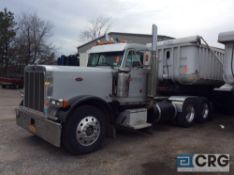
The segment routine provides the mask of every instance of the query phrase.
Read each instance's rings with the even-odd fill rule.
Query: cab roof
[[[124,50],[133,48],[136,49],[140,49],[138,50],[143,49],[141,50],[147,49],[146,45],[141,44],[129,43],[114,43],[114,44],[98,45],[91,48],[88,52],[89,53],[94,53],[111,52],[119,52],[124,51]]]

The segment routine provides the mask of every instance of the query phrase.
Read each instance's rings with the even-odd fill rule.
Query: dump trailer
[[[208,45],[204,45],[202,42],[204,39],[200,36],[192,36],[189,37],[164,41],[158,43],[159,65],[159,81],[163,82],[168,81],[182,85],[198,85],[207,86],[205,85],[214,86],[218,86],[223,83],[223,64],[224,50],[216,48],[212,48]]]
[[[116,43],[94,46],[89,52],[88,67],[34,65],[30,65],[25,68],[24,77],[24,97],[22,103],[16,110],[16,120],[18,125],[54,145],[58,147],[62,146],[66,150],[73,154],[84,154],[97,150],[101,145],[106,135],[114,136],[117,127],[125,127],[133,130],[137,130],[150,127],[161,120],[170,120],[175,122],[178,126],[185,127],[189,127],[196,123],[206,122],[211,116],[212,100],[201,94],[207,94],[207,91],[198,95],[194,95],[191,90],[181,93],[172,93],[172,95],[161,95],[160,84],[168,82],[172,82],[170,87],[175,87],[175,85],[184,86],[214,87],[223,83],[221,79],[222,69],[220,65],[223,55],[223,51],[218,49],[216,55],[216,51],[206,45],[199,44],[198,39],[195,37],[196,42],[181,42],[177,40],[159,44],[157,41],[157,27],[153,24],[152,37],[152,46],[126,43]],[[179,42],[179,46],[174,44]],[[216,58],[214,55],[221,56]],[[199,64],[207,64],[207,66]],[[219,71],[217,75],[215,71]]]
[[[224,72],[224,76],[223,77],[226,84],[220,88],[221,90],[232,91],[234,90],[234,31],[230,31],[232,32],[224,32],[219,34],[218,41],[221,43],[225,44],[225,57],[223,67]]]
[[[200,95],[208,93],[214,89],[223,85],[223,68],[224,50],[218,48],[210,47],[204,39],[200,36],[192,36],[184,38],[174,39],[159,42],[158,45],[159,65],[158,76],[159,82],[158,84],[160,92],[168,95],[173,94],[177,94]]]

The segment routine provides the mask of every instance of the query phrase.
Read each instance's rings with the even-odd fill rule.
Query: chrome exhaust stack
[[[148,81],[148,89],[147,94],[150,99],[153,99],[157,94],[158,78],[158,74],[159,60],[157,52],[157,39],[158,41],[157,34],[157,26],[154,24],[152,27],[152,42],[151,59],[151,68],[149,72]]]

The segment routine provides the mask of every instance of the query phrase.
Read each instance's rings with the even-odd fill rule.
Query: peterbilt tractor
[[[55,146],[62,147],[69,152],[73,154],[84,154],[97,150],[103,142],[106,136],[113,136],[118,126],[137,130],[151,127],[158,122],[162,120],[169,120],[181,127],[189,127],[196,123],[202,123],[207,121],[211,117],[212,107],[215,100],[212,98],[214,90],[224,85],[223,76],[223,67],[224,51],[221,49],[210,47],[201,36],[188,37],[159,42],[157,40],[157,27],[153,24],[152,41],[152,45],[147,45],[128,43],[107,43],[95,46],[89,50],[88,67],[57,66],[39,65],[30,65],[25,68],[24,77],[24,96],[20,105],[16,110],[16,120],[18,125],[38,136]]]

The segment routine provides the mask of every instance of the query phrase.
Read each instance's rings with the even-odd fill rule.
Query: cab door
[[[125,65],[126,67],[130,68],[129,91],[129,98],[144,99],[146,96],[146,92],[147,78],[146,80],[147,74],[147,69],[144,69],[143,62],[144,55],[144,51],[139,51],[135,50],[131,49],[133,50],[128,50]]]

